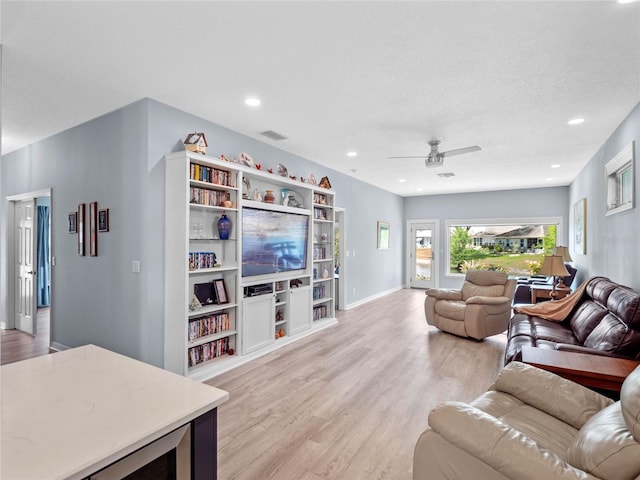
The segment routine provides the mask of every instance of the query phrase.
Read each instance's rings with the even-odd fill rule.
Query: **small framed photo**
[[[98,248],[97,225],[97,213],[98,209],[97,206],[97,202],[91,202],[89,205],[89,227],[90,249],[90,256],[98,256]]]
[[[223,279],[214,280],[214,290],[217,304],[222,304],[229,303],[225,284]]]
[[[71,234],[77,234],[77,212],[70,212],[68,216],[68,233]]]
[[[109,209],[99,209],[98,212],[98,232],[109,232]]]
[[[82,203],[78,205],[77,220],[78,244],[78,256],[85,256],[85,226],[86,204]]]

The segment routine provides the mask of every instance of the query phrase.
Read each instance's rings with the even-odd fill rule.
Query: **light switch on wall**
[[[135,273],[140,273],[140,261],[136,260],[133,260],[132,263],[132,272]]]

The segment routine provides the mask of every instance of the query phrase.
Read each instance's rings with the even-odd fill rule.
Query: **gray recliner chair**
[[[425,312],[427,323],[447,332],[463,337],[470,337],[479,340],[506,331],[511,315],[511,306],[517,281],[509,278],[505,273],[493,271],[475,270],[469,270],[466,275],[464,283],[460,290],[444,289],[426,289]]]

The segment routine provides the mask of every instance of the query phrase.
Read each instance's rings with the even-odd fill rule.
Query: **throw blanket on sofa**
[[[561,321],[568,317],[573,308],[581,297],[588,283],[595,278],[604,278],[602,277],[591,277],[583,282],[574,292],[562,299],[554,301],[549,301],[532,305],[514,307],[514,312],[535,316],[545,319],[555,321]]]

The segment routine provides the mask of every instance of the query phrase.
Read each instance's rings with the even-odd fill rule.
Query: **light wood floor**
[[[37,311],[37,335],[33,336],[17,330],[0,330],[0,364],[4,365],[10,363],[42,355],[49,353],[50,333],[49,308],[39,308]]]
[[[207,383],[230,392],[230,400],[218,409],[219,478],[252,480],[385,479],[402,480],[411,478],[413,448],[418,437],[427,425],[427,414],[435,405],[448,400],[468,401],[487,389],[501,369],[506,337],[500,335],[478,342],[446,334],[426,325],[423,308],[424,291],[405,289],[345,312],[338,312],[339,324],[214,378]]]

